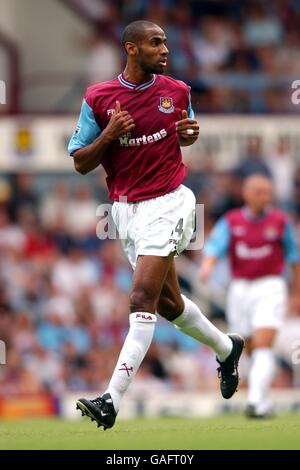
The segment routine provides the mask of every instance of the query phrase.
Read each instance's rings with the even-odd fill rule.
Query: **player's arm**
[[[199,278],[202,282],[206,282],[209,278],[212,273],[215,266],[218,260],[224,257],[227,253],[229,248],[230,238],[230,231],[228,223],[225,218],[221,218],[216,224],[213,229],[204,247],[204,255],[200,269],[198,274]]]
[[[106,128],[101,132],[99,126],[97,135],[94,130],[95,126],[93,122],[93,116],[88,119],[83,120],[84,132],[88,137],[80,142],[82,145],[76,147],[76,142],[72,142],[72,138],[69,147],[69,153],[73,156],[75,169],[82,174],[87,174],[101,164],[111,144],[121,136],[134,129],[134,122],[128,111],[121,111],[120,103],[117,100],[115,111]]]
[[[296,295],[299,300],[299,307],[300,305],[300,262],[296,262],[298,263],[294,263],[291,265],[292,269],[293,278],[292,293]]]
[[[285,260],[291,265],[292,275],[292,296],[296,298],[300,309],[300,258],[299,247],[298,249],[295,233],[291,222],[287,222],[284,233],[283,242],[284,252],[285,256]]]
[[[195,119],[194,111],[193,111],[191,103],[191,97],[189,93],[189,101],[188,105],[187,110],[182,110],[181,115],[182,119],[176,123],[176,128],[179,142],[180,146],[189,146],[193,144],[197,139],[199,135],[199,127],[198,123]]]

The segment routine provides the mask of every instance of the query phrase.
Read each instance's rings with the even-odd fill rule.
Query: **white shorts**
[[[134,270],[135,268],[137,259],[139,255],[152,255],[166,257],[174,251],[177,255],[184,250],[188,245],[193,235],[195,224],[195,197],[191,190],[181,184],[177,189],[162,196],[135,203],[122,202],[114,202],[112,209],[112,216],[117,228],[122,242],[123,248]]]
[[[271,328],[278,329],[281,327],[287,306],[287,289],[285,281],[282,277],[276,276],[269,276],[254,280],[236,279],[232,281],[229,289],[227,301],[227,319],[230,327],[230,331],[238,333],[246,337],[250,337],[256,329],[263,328]]]

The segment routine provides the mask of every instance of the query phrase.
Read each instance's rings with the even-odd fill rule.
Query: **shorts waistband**
[[[130,201],[114,201],[114,203],[122,203],[134,206],[141,204],[139,203],[144,203],[148,201],[151,201],[156,200],[160,198],[162,198],[170,194],[173,194],[177,192],[180,188],[185,187],[183,184],[180,184],[177,188],[162,195],[153,197],[151,198],[138,201],[134,202]]]

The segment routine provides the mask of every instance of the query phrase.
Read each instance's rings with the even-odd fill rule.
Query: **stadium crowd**
[[[65,0],[67,5],[76,7],[92,21],[95,32],[87,46],[82,70],[77,72],[81,79],[75,83],[81,88],[94,81],[105,81],[117,75],[125,58],[119,45],[121,32],[125,24],[139,18],[147,19],[161,25],[166,32],[170,46],[168,73],[176,78],[182,79],[192,86],[195,112],[216,113],[297,113],[300,108],[293,105],[290,98],[292,81],[299,79],[300,65],[300,9],[299,2],[295,0],[276,0],[269,2],[262,0],[253,0],[245,2],[161,0],[118,1],[113,3],[107,0],[82,2],[78,0]],[[68,93],[68,99],[63,100],[67,109],[73,109],[76,94]]]
[[[69,175],[39,175],[19,174],[2,177],[0,181],[0,339],[6,343],[8,367],[0,367],[0,395],[48,391],[58,394],[66,390],[98,390],[105,387],[128,327],[128,293],[131,282],[131,268],[123,256],[119,243],[114,240],[100,240],[96,234],[96,225],[103,222],[95,216],[99,202],[106,202],[103,181],[98,174],[92,176],[88,183]],[[138,375],[136,390],[163,388],[183,390],[203,390],[217,387],[215,357],[209,349],[177,331],[161,318],[156,329],[155,338]],[[299,202],[300,168],[295,169],[295,177],[283,192],[285,178],[281,179],[281,185],[276,186],[276,157],[269,166],[267,159],[247,156],[239,167],[228,173],[218,172],[210,161],[203,161],[202,170],[188,172],[186,183],[196,193],[198,202],[205,203],[205,232],[208,232],[215,220],[227,210],[242,205],[240,189],[243,177],[254,171],[273,175],[277,204],[289,209],[300,239],[300,207]],[[300,329],[300,308],[291,297],[286,320],[279,337],[277,351],[280,371],[275,384],[279,387],[299,385],[299,375],[291,360],[292,352],[291,347]],[[182,288],[202,303],[186,272],[201,263],[201,251],[188,251],[179,259],[178,266]],[[210,302],[206,311],[216,323],[226,330],[222,303]],[[213,283],[226,287],[229,277],[227,266],[221,263],[214,276]],[[280,143],[285,146],[284,158],[288,160],[286,143]],[[248,147],[254,149],[254,142],[249,142]],[[282,153],[279,145],[278,154]]]

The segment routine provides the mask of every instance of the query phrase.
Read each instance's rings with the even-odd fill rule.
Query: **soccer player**
[[[226,312],[230,328],[244,336],[246,340],[246,350],[251,356],[251,363],[248,380],[248,403],[246,409],[246,416],[256,418],[269,417],[272,413],[269,392],[275,370],[274,356],[272,348],[276,334],[281,325],[287,305],[287,286],[283,275],[287,263],[291,264],[293,276],[293,286],[295,294],[299,299],[300,287],[300,259],[291,223],[285,213],[271,206],[272,198],[272,184],[268,177],[260,175],[252,175],[244,181],[243,194],[246,205],[242,208],[229,211],[217,222],[204,248],[204,258],[199,273],[200,281],[207,281],[218,259],[228,255],[233,279],[229,287]]]
[[[221,377],[221,392],[225,398],[230,398],[237,389],[238,381],[238,362],[244,343],[240,336],[224,334],[211,324],[192,301],[181,295],[174,265],[174,256],[186,248],[193,234],[194,228],[195,198],[192,192],[182,184],[186,171],[182,161],[180,146],[192,145],[198,137],[199,127],[191,107],[190,88],[184,83],[162,75],[167,64],[168,52],[165,33],[159,26],[147,21],[136,21],[126,27],[123,34],[122,43],[127,55],[127,62],[124,72],[112,81],[96,84],[88,88],[85,95],[77,128],[69,144],[69,152],[73,157],[76,170],[84,175],[102,164],[106,172],[110,198],[114,201],[112,215],[120,233],[126,229],[126,239],[122,239],[123,247],[134,270],[133,283],[130,295],[130,328],[108,387],[104,394],[93,400],[82,398],[77,401],[77,408],[105,429],[113,426],[118,412],[121,399],[134,377],[151,343],[155,326],[157,312],[171,322],[183,332],[212,347],[217,355]]]

